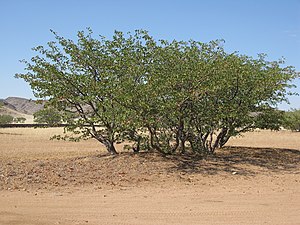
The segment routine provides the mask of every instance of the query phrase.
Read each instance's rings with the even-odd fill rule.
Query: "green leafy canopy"
[[[292,66],[284,66],[283,60],[269,62],[262,53],[257,59],[236,53],[226,53],[223,47],[225,41],[219,40],[203,43],[196,41],[179,41],[155,40],[146,30],[137,30],[132,33],[115,32],[111,40],[101,36],[94,38],[92,30],[88,28],[87,32],[81,31],[77,33],[77,42],[65,38],[52,31],[56,40],[48,43],[47,47],[39,46],[33,49],[38,53],[29,61],[24,61],[27,72],[15,76],[23,79],[30,84],[35,96],[40,99],[48,99],[47,107],[55,109],[67,126],[67,131],[73,131],[75,135],[68,138],[76,139],[93,137],[103,144],[111,154],[117,154],[114,143],[128,140],[134,143],[132,147],[134,151],[145,150],[154,150],[164,153],[185,152],[187,147],[191,151],[201,153],[213,153],[215,149],[224,145],[231,137],[258,127],[277,129],[282,118],[276,109],[277,104],[287,100],[288,90],[291,86],[291,82],[300,76]]]

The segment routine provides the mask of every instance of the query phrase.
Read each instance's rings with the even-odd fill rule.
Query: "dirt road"
[[[174,224],[247,224],[251,225],[260,224],[281,225],[288,224],[293,225],[300,224],[300,184],[299,175],[285,175],[259,176],[248,179],[238,178],[213,178],[213,182],[207,178],[198,185],[179,185],[168,187],[161,187],[157,186],[104,189],[87,189],[81,190],[67,189],[57,192],[43,192],[3,191],[0,195],[0,224],[5,225],[36,225],[63,224],[67,225],[80,224],[90,224],[97,225],[102,224],[121,225],[159,224],[163,225]]]

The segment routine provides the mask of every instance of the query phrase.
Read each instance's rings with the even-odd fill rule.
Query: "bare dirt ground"
[[[129,224],[140,225],[153,224],[269,224],[275,225],[288,224],[293,225],[300,224],[300,134],[287,131],[274,132],[263,131],[246,134],[244,137],[231,140],[226,148],[218,151],[216,156],[205,159],[189,156],[176,157],[172,156],[164,157],[157,154],[136,154],[125,152],[115,157],[107,155],[96,141],[91,140],[75,143],[49,140],[50,135],[60,133],[62,128],[44,129],[18,128],[0,129],[0,225],[95,224]]]

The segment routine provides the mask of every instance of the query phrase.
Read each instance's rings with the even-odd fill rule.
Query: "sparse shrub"
[[[9,124],[13,122],[14,121],[14,117],[10,115],[0,115],[0,124]]]
[[[14,118],[13,121],[13,122],[18,123],[24,123],[26,120],[26,118],[22,117],[16,117],[18,118]]]
[[[58,111],[52,108],[46,108],[44,109],[43,109],[34,113],[34,122],[39,123],[43,123],[47,124],[51,126],[52,125],[56,125],[60,123],[61,123],[61,117]]]
[[[284,128],[289,129],[293,131],[297,131],[300,132],[300,109],[292,109],[291,111],[285,112],[284,123]]]

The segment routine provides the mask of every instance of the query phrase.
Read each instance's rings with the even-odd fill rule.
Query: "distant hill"
[[[35,100],[25,99],[27,98],[13,97],[9,97],[5,99],[0,99],[0,101],[4,107],[2,107],[8,109],[13,110],[9,112],[15,111],[15,113],[25,114],[28,115],[32,115],[43,108],[43,104],[38,104]],[[0,113],[3,114],[3,112]]]
[[[18,117],[22,117],[26,119],[25,123],[33,123],[33,114],[43,108],[43,104],[38,104],[36,101],[18,97],[9,97],[5,99],[0,99],[0,110],[0,115],[10,115],[16,118]]]
[[[8,106],[2,106],[0,109],[0,115],[10,115],[16,118],[21,117],[25,118],[26,119],[25,123],[29,123],[32,124],[34,119],[33,115],[24,114],[12,109],[7,107]]]

